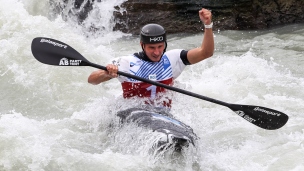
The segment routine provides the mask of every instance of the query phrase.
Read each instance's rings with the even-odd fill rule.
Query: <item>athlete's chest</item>
[[[129,64],[129,71],[130,73],[143,78],[153,80],[155,81],[164,80],[172,77],[172,68],[171,64],[169,60],[166,56],[163,56],[161,60],[158,62],[151,62],[145,61],[135,57],[130,59]],[[136,81],[131,79],[130,79],[131,82]]]

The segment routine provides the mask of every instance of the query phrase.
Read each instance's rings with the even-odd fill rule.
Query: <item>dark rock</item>
[[[116,24],[113,30],[120,30],[127,33],[138,34],[141,27],[148,23],[157,23],[163,25],[168,33],[193,33],[200,32],[203,27],[198,15],[198,11],[203,7],[212,10],[214,25],[214,29],[227,30],[237,30],[260,29],[264,29],[283,24],[299,23],[304,21],[304,0],[224,0],[203,0],[198,2],[197,0],[160,0],[156,1],[144,0],[128,0],[119,7],[116,7],[118,11],[122,8],[124,8],[125,12],[115,12],[114,15],[116,20]]]
[[[116,23],[113,30],[119,30],[127,33],[138,34],[141,27],[149,23],[157,23],[164,26],[168,33],[198,33],[203,29],[203,25],[198,16],[198,11],[203,7],[212,10],[214,26],[214,30],[237,30],[260,29],[264,29],[279,25],[304,22],[304,0],[199,0],[128,0],[120,6],[116,6],[116,11],[114,12],[115,22]],[[101,0],[86,0],[63,0],[62,3],[54,0],[50,0],[50,5],[55,7],[53,7],[56,14],[62,13],[61,14],[65,20],[71,19],[76,21],[80,24],[87,18],[88,14],[92,9],[92,4],[95,3],[101,2]],[[93,30],[103,29],[92,26]]]

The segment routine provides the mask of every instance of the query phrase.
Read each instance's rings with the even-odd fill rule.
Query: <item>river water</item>
[[[244,120],[228,108],[174,92],[172,113],[178,119],[191,126],[199,137],[196,147],[190,147],[180,154],[169,153],[157,154],[149,152],[149,146],[153,140],[153,136],[142,135],[137,129],[129,129],[111,132],[109,126],[115,119],[115,112],[132,105],[137,101],[122,101],[120,83],[114,79],[101,85],[94,86],[87,83],[87,78],[94,68],[90,67],[67,67],[51,66],[40,63],[32,55],[30,45],[34,37],[48,37],[59,40],[73,47],[91,62],[105,66],[111,58],[140,51],[139,38],[110,30],[113,26],[111,14],[115,7],[124,1],[105,0],[94,6],[93,12],[82,27],[77,26],[72,19],[65,21],[57,15],[46,0],[0,0],[0,78],[1,82],[0,87],[1,100],[0,107],[0,170],[75,170],[84,171],[107,170],[111,171],[124,170],[137,171],[148,170],[154,171],[173,170],[181,171],[202,170],[224,170],[269,171],[304,170],[304,116],[304,24],[297,24],[273,28],[268,30],[230,31],[214,30],[215,44],[216,49],[213,57],[187,68],[177,80],[176,86],[198,94],[230,103],[264,106],[286,113],[290,118],[286,125],[277,130],[264,130]],[[202,32],[194,35],[169,35],[168,49],[180,48],[189,49],[199,46],[203,36]],[[93,24],[103,28],[93,34],[87,31]],[[60,0],[52,1],[60,5]]]

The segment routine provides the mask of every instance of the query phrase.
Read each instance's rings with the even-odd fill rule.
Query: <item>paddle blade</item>
[[[288,120],[288,116],[285,114],[281,112],[271,109],[263,107],[257,106],[244,105],[230,104],[231,105],[227,106],[240,116],[249,122],[267,130],[274,130],[280,128],[286,124]]]
[[[86,59],[79,53],[71,47],[68,45],[64,43],[54,39],[41,37],[38,37],[33,39],[31,46],[32,53],[35,58],[42,63],[51,65],[64,66],[90,66],[90,62]]]

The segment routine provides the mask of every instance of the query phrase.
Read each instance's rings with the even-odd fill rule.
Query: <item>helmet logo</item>
[[[150,42],[159,42],[163,41],[164,37],[163,39],[163,36],[159,36],[159,37],[150,38]]]

